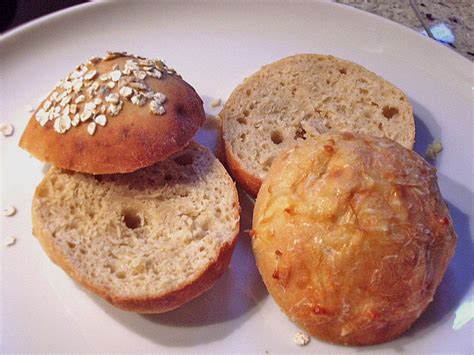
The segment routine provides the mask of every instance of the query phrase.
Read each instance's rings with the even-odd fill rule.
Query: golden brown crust
[[[252,244],[258,268],[271,295],[286,314],[313,335],[331,342],[354,345],[366,345],[384,342],[397,337],[410,327],[431,301],[454,252],[456,237],[449,212],[440,194],[434,169],[419,156],[390,140],[349,133],[329,133],[301,144],[283,154],[275,160],[259,192],[254,211]]]
[[[137,106],[126,100],[118,116],[109,117],[105,127],[98,127],[94,135],[87,134],[87,125],[90,121],[84,122],[62,134],[57,133],[53,127],[53,121],[48,121],[43,128],[34,117],[44,103],[42,102],[32,116],[21,138],[19,145],[40,160],[61,168],[85,173],[100,174],[131,172],[165,159],[172,154],[183,149],[190,141],[195,133],[205,120],[205,116],[202,101],[194,89],[178,76],[164,72],[160,80],[149,76],[144,80],[153,90],[163,93],[167,98],[165,103],[166,113],[162,115],[153,114],[147,105]],[[98,77],[103,73],[110,72],[115,64],[122,66],[129,57],[121,57],[97,64]],[[85,93],[86,99],[90,97]],[[50,98],[51,93],[45,100]]]
[[[262,183],[262,180],[256,177],[251,174],[241,166],[238,159],[236,159],[232,153],[231,143],[224,141],[223,147],[224,145],[225,161],[226,165],[230,173],[239,184],[254,198],[256,198],[259,190]]]

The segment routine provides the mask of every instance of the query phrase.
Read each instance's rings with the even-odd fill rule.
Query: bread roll
[[[237,192],[232,180],[218,160],[204,147],[192,142],[187,149],[163,161],[132,173],[95,176],[53,168],[49,171],[37,189],[34,197],[32,210],[33,232],[51,259],[67,272],[75,281],[121,309],[142,313],[162,313],[176,308],[201,294],[212,286],[228,267],[239,229],[239,206]]]
[[[449,211],[439,191],[435,170],[416,153],[391,140],[359,134],[333,132],[322,134],[299,144],[276,158],[258,194],[253,219],[252,244],[258,267],[269,292],[287,316],[316,337],[335,343],[355,345],[375,344],[391,340],[406,331],[430,303],[454,252],[456,237]]]
[[[205,121],[205,117],[202,101],[193,88],[171,69],[158,60],[150,60],[125,53],[108,53],[104,58],[92,58],[84,64],[80,65],[57,86],[38,107],[33,114],[20,140],[20,146],[38,159],[60,168],[87,173],[98,174],[121,173],[131,172],[165,159],[174,153],[183,149],[191,140],[194,134]]]
[[[372,72],[357,64],[330,56],[311,54],[302,54],[288,57],[265,66],[248,78],[232,92],[219,115],[223,120],[223,134],[228,165],[233,176],[250,194],[256,196],[262,181],[276,156],[297,142],[333,130],[359,132],[381,137],[387,137],[396,141],[407,148],[414,147],[415,129],[412,107],[404,93],[392,84]]]

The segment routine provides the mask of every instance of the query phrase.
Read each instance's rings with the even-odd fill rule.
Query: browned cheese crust
[[[364,345],[385,342],[398,336],[408,329],[432,300],[455,249],[456,237],[449,212],[438,188],[435,169],[414,152],[404,148],[391,140],[356,134],[335,132],[323,134],[316,138],[297,145],[276,159],[259,192],[254,212],[252,244],[258,267],[268,290],[282,310],[293,320],[313,335],[328,341],[341,344]]]
[[[94,116],[76,125],[64,124],[71,127],[64,133],[58,133],[54,128],[55,120],[61,119],[63,111],[56,118],[52,118],[41,127],[37,113],[44,107],[46,101],[53,102],[51,96],[54,91],[60,95],[65,91],[64,80],[53,90],[34,112],[20,140],[20,146],[40,160],[61,168],[81,172],[96,174],[119,173],[131,172],[165,159],[172,154],[183,149],[190,141],[195,133],[205,120],[205,116],[202,101],[194,89],[171,70],[165,67],[161,69],[160,78],[148,75],[142,80],[135,78],[136,83],[124,83],[125,74],[118,80],[113,88],[107,88],[106,84],[114,81],[110,79],[104,81],[100,79],[102,74],[112,72],[117,69],[123,71],[125,63],[134,57],[125,54],[106,60],[99,59],[85,64],[87,72],[97,71],[96,75],[91,80],[83,80],[84,84],[78,92],[70,89],[71,101],[62,107],[59,99],[56,105],[62,109],[74,103],[78,114],[84,112],[84,105],[98,97],[102,102],[96,106],[95,116],[106,115],[106,125],[102,126],[97,123],[93,134],[88,133],[88,127],[94,120]],[[150,108],[151,99],[146,100],[140,105],[131,101],[133,94],[127,97],[119,95],[119,99],[123,104],[116,115],[110,114],[109,107],[112,103],[105,100],[109,94],[118,94],[122,86],[140,88],[143,83],[154,92],[162,93],[166,98],[162,106],[166,112],[158,114],[153,112]],[[99,84],[96,94],[90,95],[89,90],[95,81]],[[76,104],[75,99],[84,94],[85,100]],[[66,81],[73,82],[72,76],[68,76]],[[69,117],[72,121],[75,113],[70,113]],[[101,106],[105,106],[105,112],[100,111]]]

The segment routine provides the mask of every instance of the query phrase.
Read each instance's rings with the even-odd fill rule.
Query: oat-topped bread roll
[[[119,308],[142,313],[160,313],[174,309],[209,289],[228,267],[239,229],[239,208],[237,192],[232,180],[224,168],[208,149],[192,141],[188,148],[163,161],[129,174],[92,175],[51,168],[37,189],[32,203],[33,231],[52,260],[65,270],[73,279]]]
[[[205,120],[202,102],[196,91],[171,69],[159,60],[151,60],[125,53],[109,52],[104,58],[95,57],[80,65],[54,88],[53,90],[34,112],[20,140],[20,146],[37,158],[58,167],[75,171],[96,174],[131,172],[165,159],[172,154],[184,148]]]
[[[359,132],[381,137],[387,137],[396,141],[407,148],[412,148],[414,143],[415,129],[412,107],[404,93],[392,84],[372,72],[357,64],[330,56],[311,54],[303,54],[288,57],[266,66],[252,75],[233,91],[219,115],[223,120],[223,136],[225,143],[225,151],[231,172],[240,184],[249,192],[255,196],[275,157],[296,142],[333,130]]]
[[[349,133],[326,133],[302,143],[282,154],[275,160],[258,194],[253,219],[252,245],[259,270],[269,291],[283,311],[294,321],[313,335],[328,341],[342,344],[365,345],[385,342],[398,336],[408,329],[432,300],[455,249],[456,237],[449,212],[438,188],[435,170],[417,154],[388,139]]]

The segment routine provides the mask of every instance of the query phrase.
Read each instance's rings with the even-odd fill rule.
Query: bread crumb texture
[[[33,202],[33,218],[34,232],[51,258],[81,283],[113,303],[131,300],[143,300],[160,297],[189,285],[206,271],[218,259],[221,249],[233,245],[239,228],[238,201],[234,184],[220,163],[207,149],[192,142],[188,148],[159,163],[132,173],[96,176],[51,168],[37,189]]]
[[[252,244],[259,270],[270,293],[289,317],[313,335],[332,342],[359,345],[379,343],[392,339],[408,329],[431,301],[454,252],[456,237],[449,212],[439,191],[435,169],[417,154],[390,140],[358,134],[333,132],[324,134],[299,144],[276,159],[259,192],[254,212]]]
[[[288,57],[266,66],[252,75],[233,91],[219,115],[223,120],[224,139],[234,158],[242,168],[256,178],[263,179],[276,156],[295,143],[332,130],[358,132],[392,139],[411,149],[414,143],[415,128],[412,108],[406,95],[392,84],[361,66],[351,62],[330,56],[310,54]]]

